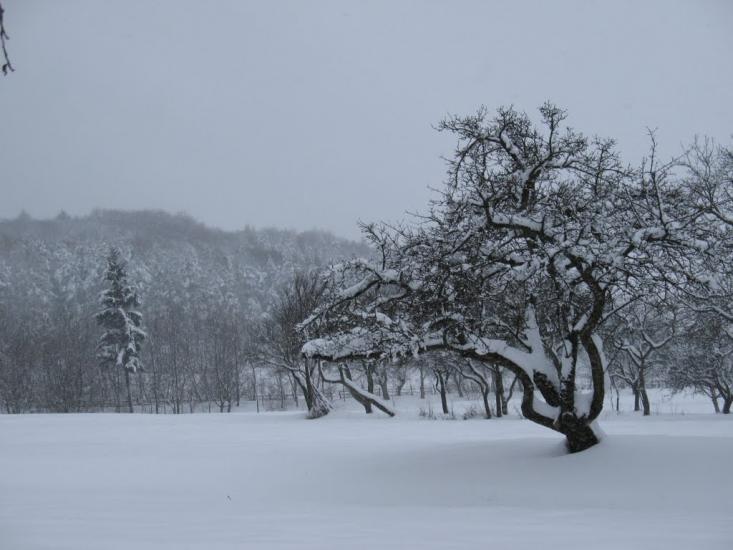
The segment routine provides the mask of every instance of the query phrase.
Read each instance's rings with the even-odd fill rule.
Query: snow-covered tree
[[[643,416],[651,415],[651,407],[647,389],[649,377],[660,374],[668,359],[664,353],[675,335],[676,317],[674,313],[660,304],[651,304],[646,301],[637,301],[615,315],[618,319],[611,345],[614,349],[614,361],[609,366],[610,375],[628,385],[633,391],[635,400],[634,411],[643,410]]]
[[[124,372],[129,412],[133,412],[133,407],[130,383],[130,374],[142,370],[140,359],[141,345],[146,335],[142,327],[142,314],[136,309],[141,305],[136,290],[128,281],[125,263],[122,259],[119,249],[112,247],[106,259],[107,265],[105,276],[108,288],[103,291],[100,298],[102,309],[96,316],[97,322],[104,330],[99,342],[97,355],[101,365],[104,367],[120,369]]]
[[[542,124],[538,128],[527,115],[504,108],[493,118],[483,109],[473,116],[449,118],[440,125],[460,140],[450,164],[448,181],[428,214],[414,227],[365,226],[365,232],[377,250],[378,261],[354,261],[336,265],[330,273],[334,290],[301,326],[308,331],[315,325],[325,336],[311,339],[302,349],[305,356],[331,361],[386,355],[406,355],[440,350],[505,368],[516,375],[524,391],[521,408],[524,417],[564,435],[570,452],[585,450],[599,441],[592,425],[602,410],[605,392],[606,363],[599,329],[610,314],[624,305],[631,288],[654,284],[669,267],[669,259],[701,253],[706,244],[700,237],[696,218],[681,199],[679,186],[666,167],[650,161],[638,170],[622,165],[611,140],[590,139],[564,126],[565,112],[549,103],[540,108]],[[578,378],[587,375],[593,385],[590,393],[579,389]]]
[[[712,312],[694,314],[688,321],[689,326],[685,332],[685,336],[677,342],[670,359],[667,382],[673,390],[691,389],[700,394],[708,396],[712,402],[716,413],[721,411],[725,414],[730,414],[733,403],[733,340],[729,334],[726,320]]]
[[[262,330],[263,334],[259,335],[260,344],[257,355],[259,359],[272,366],[289,373],[302,392],[308,409],[308,418],[318,418],[327,414],[331,409],[331,405],[318,386],[319,368],[318,362],[300,354],[300,350],[304,342],[304,336],[297,331],[298,324],[315,308],[320,304],[325,288],[323,281],[314,273],[298,272],[291,283],[281,288],[268,320],[263,323]]]
[[[489,419],[493,417],[489,397],[491,389],[491,379],[497,380],[497,374],[500,380],[500,374],[497,367],[492,367],[486,363],[474,362],[469,359],[456,363],[461,376],[475,384],[481,394],[483,402],[485,418]],[[499,388],[495,388],[496,390],[495,395],[496,399],[495,403],[496,413],[496,417],[501,417],[504,411],[501,400],[503,396]]]
[[[733,325],[733,149],[722,147],[709,140],[698,140],[688,150],[684,158],[683,190],[684,196],[679,197],[688,204],[699,222],[704,222],[705,232],[700,243],[706,250],[707,254],[677,258],[673,269],[665,275],[676,286],[679,301],[692,311],[703,313],[712,313],[722,318],[727,326]]]

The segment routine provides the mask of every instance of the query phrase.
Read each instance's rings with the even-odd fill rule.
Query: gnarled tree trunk
[[[722,409],[722,413],[725,414],[730,414],[731,410],[731,406],[733,405],[733,396],[729,396],[729,397],[724,398],[724,401]]]
[[[599,443],[599,439],[590,426],[582,420],[569,413],[565,413],[559,420],[559,428],[561,432],[566,438],[566,445],[569,452],[573,453],[585,450]]]

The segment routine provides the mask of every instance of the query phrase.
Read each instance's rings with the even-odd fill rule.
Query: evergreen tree
[[[101,293],[101,304],[104,309],[96,315],[97,323],[105,329],[100,339],[97,355],[102,366],[118,368],[124,371],[129,412],[133,412],[130,384],[130,374],[141,371],[142,367],[139,357],[142,342],[147,334],[141,329],[142,315],[136,308],[140,306],[140,301],[134,288],[128,283],[125,262],[121,259],[119,249],[112,247],[107,258],[107,266],[105,278],[110,287]]]

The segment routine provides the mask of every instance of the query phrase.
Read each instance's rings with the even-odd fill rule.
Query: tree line
[[[0,408],[5,412],[55,412],[129,410],[125,380],[129,377],[135,410],[181,413],[213,404],[214,410],[229,410],[243,398],[259,393],[292,397],[293,383],[287,375],[257,376],[257,364],[253,370],[251,341],[281,290],[298,270],[309,271],[326,265],[333,258],[365,254],[366,246],[321,232],[246,229],[237,233],[209,229],[186,216],[152,212],[99,211],[77,219],[62,213],[53,220],[33,220],[24,212],[15,220],[0,222]],[[103,366],[97,350],[104,329],[97,324],[96,315],[104,309],[99,295],[110,286],[105,277],[110,246],[117,248],[131,288],[138,294],[145,338],[139,354],[141,368],[127,376],[124,369]]]

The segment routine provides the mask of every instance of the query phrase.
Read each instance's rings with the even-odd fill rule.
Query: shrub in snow
[[[463,419],[466,420],[473,418],[476,418],[482,415],[478,408],[474,405],[470,405],[464,412],[462,416]]]

